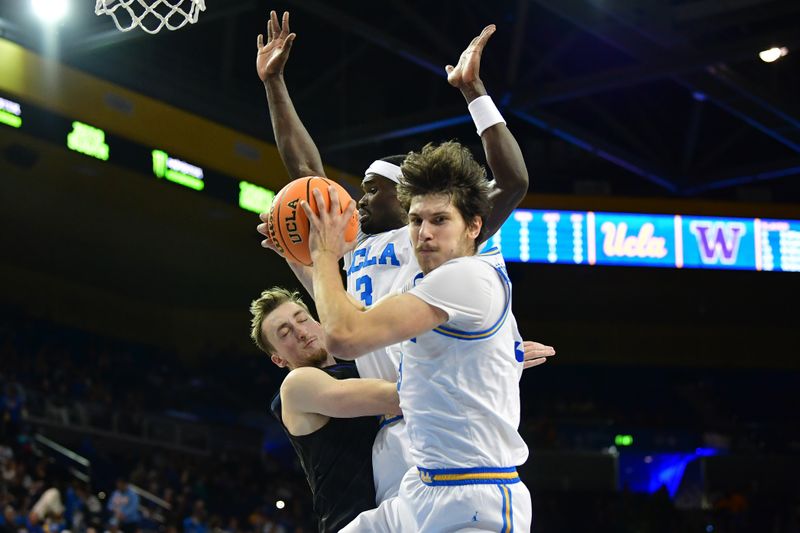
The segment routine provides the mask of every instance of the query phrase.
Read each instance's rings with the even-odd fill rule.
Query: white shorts
[[[407,433],[405,420],[401,417],[395,417],[386,420],[376,436],[372,449],[372,460],[374,481],[376,493],[376,505],[380,505],[384,501],[398,495],[401,480],[408,470],[415,464],[412,459],[410,453],[411,444]]]
[[[413,515],[405,508],[399,497],[395,496],[383,501],[377,508],[362,512],[352,521],[339,532],[341,533],[398,533],[413,532],[415,528]]]
[[[511,469],[457,469],[428,471],[411,468],[403,478],[398,497],[386,500],[378,508],[362,513],[342,531],[346,533],[363,532],[408,532],[431,533],[464,531],[490,531],[506,533],[529,533],[532,523],[532,510],[530,494],[526,486],[515,476],[510,475]],[[494,471],[506,477],[494,479],[490,476]],[[447,476],[444,481],[437,480],[442,475]],[[422,472],[430,475],[421,476]]]

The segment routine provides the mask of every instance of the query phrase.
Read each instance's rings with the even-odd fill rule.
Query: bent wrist
[[[280,72],[272,73],[267,73],[263,81],[264,85],[276,84],[276,83],[280,84],[284,83],[284,77],[282,69]]]
[[[458,87],[468,104],[477,98],[484,95],[488,94],[481,79]]]
[[[313,249],[309,252],[312,260],[315,265],[321,261],[323,262],[327,260],[337,263],[339,258],[337,254],[334,250],[326,248],[319,249]]]

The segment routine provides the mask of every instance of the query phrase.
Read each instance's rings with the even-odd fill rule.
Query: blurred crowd
[[[313,530],[307,509],[310,503],[304,478],[289,465],[256,459],[236,461],[143,449],[130,450],[129,454],[103,454],[118,477],[106,487],[91,485],[75,476],[72,469],[23,430],[6,427],[0,444],[0,465],[2,472],[0,483],[0,505],[4,512],[0,520],[0,532],[56,533],[66,531],[95,533],[105,531],[131,533],[149,531],[205,533],[274,532],[296,533]],[[105,462],[97,454],[98,462]]]
[[[267,405],[283,374],[266,359],[250,354],[183,361],[160,348],[133,344],[11,315],[0,323],[0,533],[117,532],[153,531],[290,533],[313,530],[310,494],[304,478],[274,420],[267,417]],[[633,433],[636,444],[667,451],[713,445],[728,452],[798,454],[800,424],[786,424],[791,410],[784,400],[797,383],[797,373],[770,371],[727,371],[618,367],[577,368],[553,363],[527,372],[523,379],[523,434],[535,455],[537,450],[599,451],[611,447],[615,433]],[[663,490],[648,494],[619,491],[541,490],[529,482],[533,493],[535,530],[546,533],[587,531],[616,533],[727,532],[800,533],[800,500],[797,490],[779,493],[754,483],[706,494],[702,506],[683,507]],[[31,422],[30,412],[71,425],[133,432],[141,418],[157,412],[200,423],[216,423],[223,433],[244,425],[260,427],[241,451],[172,449],[130,439],[121,445],[90,434],[63,434],[58,440],[91,462],[91,468],[82,470],[37,441],[37,432],[48,433]],[[246,412],[261,414],[250,418],[241,416]]]

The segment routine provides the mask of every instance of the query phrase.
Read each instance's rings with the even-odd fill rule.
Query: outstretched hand
[[[480,77],[480,65],[481,55],[485,46],[489,39],[496,29],[496,25],[492,24],[485,27],[479,35],[473,39],[462,53],[456,66],[448,65],[445,67],[448,83],[457,88],[462,89],[471,85],[482,83]]]
[[[548,360],[547,358],[555,355],[555,351],[553,347],[536,342],[530,341],[523,341],[523,350],[524,354],[523,359],[523,369],[527,369],[544,364]]]
[[[308,202],[302,200],[301,205],[310,223],[309,240],[309,248],[312,260],[316,263],[316,257],[322,254],[329,253],[333,254],[337,260],[355,247],[357,240],[347,242],[344,235],[356,208],[356,202],[351,199],[345,209],[341,210],[338,192],[335,187],[329,185],[328,190],[330,202],[328,207],[320,189],[312,190],[319,214],[314,212]]]
[[[289,23],[289,12],[283,12],[282,23],[279,23],[276,12],[271,10],[269,20],[267,24],[267,42],[265,46],[263,36],[259,34],[257,40],[257,71],[262,82],[266,82],[268,77],[282,74],[290,53],[296,34],[290,32]]]

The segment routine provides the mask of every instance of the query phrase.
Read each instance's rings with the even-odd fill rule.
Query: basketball
[[[296,179],[281,189],[275,197],[270,208],[270,215],[268,221],[268,230],[270,239],[281,254],[288,259],[308,266],[312,264],[309,248],[309,236],[310,224],[306,215],[299,203],[303,200],[307,201],[314,212],[319,213],[312,191],[316,189],[320,190],[326,202],[330,202],[328,187],[332,186],[336,188],[340,201],[341,211],[345,209],[352,198],[342,186],[326,178],[313,176]],[[358,211],[354,212],[345,232],[345,239],[349,242],[356,238],[358,230]]]

